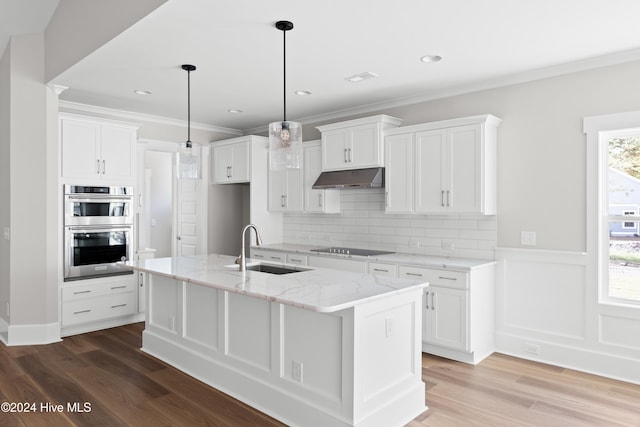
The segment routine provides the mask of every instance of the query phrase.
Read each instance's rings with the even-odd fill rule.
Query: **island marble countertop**
[[[167,277],[182,281],[255,297],[318,312],[334,312],[388,296],[427,287],[428,283],[421,281],[380,276],[329,269],[291,266],[302,271],[289,274],[279,275],[248,270],[242,273],[234,263],[235,257],[216,254],[195,256],[158,258],[118,263],[126,268]],[[247,264],[270,264],[247,258]]]
[[[366,256],[348,255],[344,254],[317,252],[313,249],[319,249],[323,246],[285,243],[277,243],[251,247],[255,249],[261,249],[277,251],[292,252],[308,255],[320,256],[338,258],[350,258],[354,260],[384,262],[411,266],[432,268],[451,269],[463,271],[467,271],[496,264],[495,260],[489,260],[466,258],[440,256],[404,253],[393,253],[380,255]]]

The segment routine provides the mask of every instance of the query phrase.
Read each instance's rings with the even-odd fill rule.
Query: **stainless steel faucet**
[[[245,240],[245,234],[248,229],[253,228],[255,232],[256,238],[256,246],[262,245],[262,241],[258,231],[255,225],[251,224],[245,226],[242,232],[242,240],[241,253],[234,262],[239,265],[239,271],[243,272],[246,271],[246,263]]]

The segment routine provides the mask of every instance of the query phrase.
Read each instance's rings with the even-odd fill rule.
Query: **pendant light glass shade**
[[[286,21],[278,21],[275,25],[277,29],[283,32],[283,59],[284,69],[283,100],[284,112],[282,121],[270,123],[269,128],[269,147],[270,169],[277,171],[294,168],[300,168],[302,161],[302,128],[300,123],[288,121],[286,119],[286,32],[293,29],[293,23]]]
[[[280,171],[289,168],[300,168],[302,155],[302,129],[300,123],[287,121],[270,122],[269,128],[270,168],[273,170]]]
[[[195,70],[196,66],[185,64],[180,67],[188,73],[188,92],[187,96],[188,100],[188,135],[186,143],[179,143],[176,162],[177,166],[177,179],[200,179],[201,161],[201,147],[197,144],[193,144],[190,138],[190,72]]]

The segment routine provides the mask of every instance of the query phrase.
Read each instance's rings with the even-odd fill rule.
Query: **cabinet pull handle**
[[[425,292],[425,310],[429,310],[429,291]]]
[[[100,174],[100,160],[98,159],[96,159],[96,173],[99,174]]]
[[[264,258],[264,255],[260,254],[253,254],[252,257],[255,258]]]
[[[431,292],[431,310],[435,310],[435,292]]]
[[[374,271],[383,272],[384,272],[388,273],[389,271],[390,270],[386,269],[373,268]]]
[[[278,256],[270,256],[270,259],[276,260],[280,261],[282,259]]]
[[[281,207],[283,207],[283,209],[285,205],[284,202],[284,195],[281,195]]]
[[[301,263],[302,261],[301,259],[291,258],[290,259],[291,262],[296,262]]]
[[[76,291],[73,293],[74,295],[90,293],[93,291],[89,290],[84,290],[82,291]]]
[[[227,166],[226,169],[226,173],[227,171],[226,176],[227,178],[231,178],[232,177],[231,170],[231,166]]]
[[[122,307],[126,307],[127,305],[126,303],[124,304],[114,305],[110,307],[113,309]]]
[[[106,172],[106,161],[104,160],[102,160],[102,174],[104,175]]]
[[[437,278],[444,280],[448,280],[455,281],[458,279],[454,277],[450,277],[440,276]]]
[[[120,285],[122,286],[117,286],[111,287],[111,290],[122,289],[123,289],[127,287],[124,285]]]
[[[345,148],[344,151],[344,162],[347,163],[348,161],[347,152],[347,148]]]
[[[74,315],[88,313],[92,311],[89,309],[85,310],[83,310],[74,312]]]
[[[350,147],[348,150],[348,162],[352,162],[352,150]]]
[[[444,195],[445,191],[443,189],[441,192],[441,206],[443,207],[445,206],[444,199]]]
[[[417,273],[408,272],[404,273],[409,276],[421,277],[424,276],[420,273]]]

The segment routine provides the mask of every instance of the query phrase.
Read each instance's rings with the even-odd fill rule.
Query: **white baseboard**
[[[1,334],[2,340],[7,346],[32,345],[43,345],[61,341],[60,334],[60,322],[53,322],[55,323],[32,325],[7,325],[6,332]],[[3,326],[7,324],[5,321]]]
[[[577,348],[561,344],[531,339],[505,333],[496,333],[496,352],[524,359],[553,365],[636,384],[640,384],[640,359],[616,355],[583,348]],[[525,344],[537,346],[540,350],[538,356],[524,352]]]

